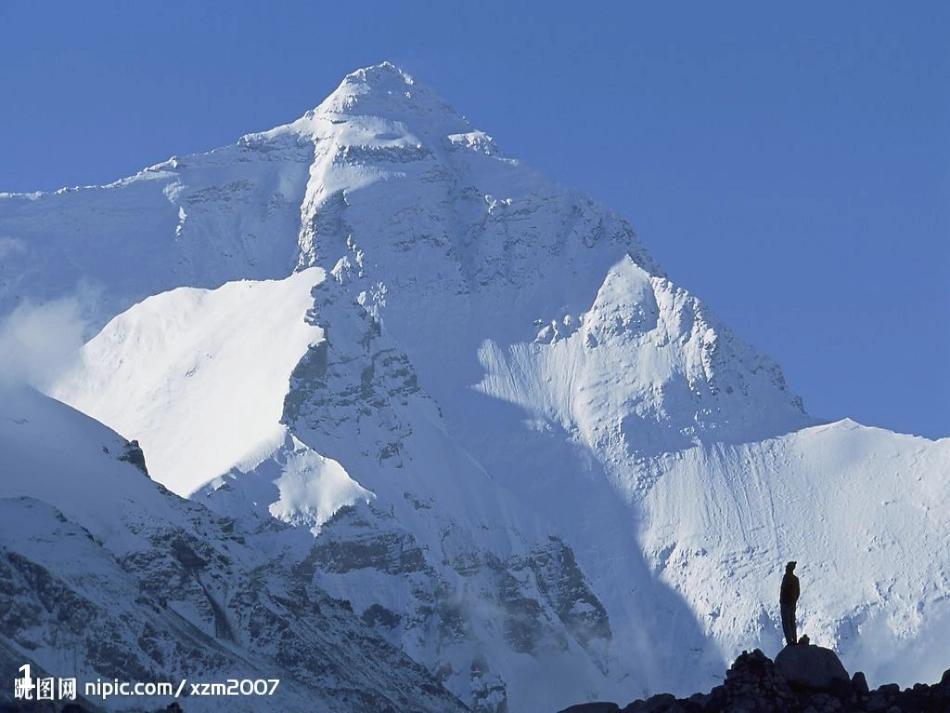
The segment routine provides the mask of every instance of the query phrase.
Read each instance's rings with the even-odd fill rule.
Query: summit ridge
[[[377,142],[382,145],[397,138],[401,131],[411,132],[425,139],[428,144],[443,142],[448,136],[473,132],[471,124],[437,93],[389,61],[350,72],[329,96],[295,122],[267,131],[249,135],[241,141],[249,142],[264,137],[273,137],[289,132],[317,138],[326,137],[334,133],[334,125],[347,122],[365,127],[364,133],[350,139],[358,145]]]

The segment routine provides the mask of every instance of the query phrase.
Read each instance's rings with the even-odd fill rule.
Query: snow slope
[[[397,710],[463,710],[463,706],[412,662],[369,630],[344,605],[296,577],[291,570],[246,546],[234,532],[234,523],[216,517],[203,507],[174,496],[121,458],[129,445],[122,437],[70,408],[27,389],[4,391],[0,406],[0,582],[0,642],[17,667],[27,662],[51,675],[75,677],[81,682],[117,679],[132,682],[225,682],[227,678],[282,679],[268,706],[297,711],[381,710],[388,705]],[[169,699],[89,699],[112,710],[166,706]],[[190,711],[220,710],[221,699],[189,697],[182,702]],[[228,699],[229,710],[256,711],[265,703],[252,697]]]
[[[287,392],[277,441],[264,441],[252,459],[236,449],[218,449],[216,457],[231,456],[218,479],[186,470],[196,484],[212,480],[192,496],[218,512],[241,521],[241,532],[263,553],[286,553],[320,587],[346,600],[417,660],[440,662],[442,678],[471,700],[533,701],[549,709],[574,693],[574,684],[533,692],[527,682],[543,680],[547,669],[530,652],[600,687],[610,686],[610,666],[616,663],[603,610],[556,531],[497,484],[446,432],[435,405],[417,388],[412,367],[388,343],[379,326],[357,302],[338,301],[342,288],[335,279],[315,285],[309,319],[327,323],[326,329],[309,324],[310,335],[321,334],[279,393]],[[236,371],[222,352],[226,324],[246,333],[238,341],[244,343],[269,321],[247,314],[244,295],[280,287],[261,283],[230,283],[201,295],[202,303],[186,311],[178,298],[194,291],[180,289],[148,299],[114,320],[86,346],[78,365],[60,383],[83,385],[82,389],[54,389],[77,405],[143,435],[143,447],[174,455],[218,437],[221,420],[200,410],[209,392],[177,356],[191,343],[180,333],[203,335],[199,352],[218,383],[242,382],[257,373],[274,373],[279,352],[254,350]],[[272,516],[320,535],[315,545],[307,546],[285,532],[273,533]],[[559,582],[564,577],[583,605],[577,611]],[[134,375],[157,373],[160,390]],[[177,484],[173,471],[156,475],[168,485]],[[504,631],[498,631],[499,611],[509,611]],[[477,672],[471,670],[475,651],[485,662]],[[306,270],[289,279],[308,286]],[[154,392],[172,392],[176,398],[156,399]],[[187,330],[168,329],[169,316]],[[305,310],[296,310],[297,319],[303,327]],[[197,449],[189,461],[201,464]],[[237,444],[247,442],[225,431]],[[552,567],[551,558],[566,560]]]
[[[283,442],[287,434],[279,422],[291,372],[311,344],[323,340],[323,331],[303,321],[312,304],[311,289],[324,278],[321,269],[300,271],[282,280],[232,282],[216,290],[180,288],[147,299],[110,321],[81,352],[81,360],[50,389],[51,395],[67,403],[79,405],[85,413],[137,438],[147,452],[151,475],[184,497],[238,463],[249,461],[252,467]],[[196,421],[214,428],[194,429]]]
[[[670,461],[665,474],[645,499],[641,541],[650,561],[665,580],[684,594],[706,630],[732,652],[750,641],[763,642],[770,651],[783,646],[777,595],[786,560],[797,560],[803,594],[798,605],[799,633],[835,646],[849,670],[862,670],[879,685],[896,679],[905,685],[938,680],[946,665],[946,637],[950,614],[950,573],[947,566],[947,533],[950,529],[950,439],[935,442],[844,421],[809,428],[754,444],[719,444],[693,449]],[[743,612],[736,603],[752,608]]]
[[[100,333],[85,346],[82,366],[56,383],[53,391],[144,443],[158,478],[235,521],[255,550],[291,557],[311,581],[350,601],[363,620],[422,664],[476,710],[551,710],[575,701],[705,689],[741,649],[779,647],[775,599],[785,560],[798,559],[803,583],[801,631],[838,650],[849,669],[865,667],[874,682],[926,680],[925,660],[902,654],[935,645],[946,617],[950,546],[945,537],[950,486],[950,442],[911,438],[850,423],[818,424],[787,388],[778,365],[733,334],[701,301],[663,274],[622,217],[518,163],[427,88],[386,63],[350,74],[330,97],[295,123],[243,137],[236,146],[159,165],[108,187],[0,198],[0,231],[23,246],[5,257],[0,309],[70,294],[78,285],[100,292]],[[896,652],[892,660],[870,666],[882,649]],[[298,528],[274,533],[275,517]]]

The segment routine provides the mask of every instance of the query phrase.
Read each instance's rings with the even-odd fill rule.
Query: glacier
[[[799,631],[838,651],[848,670],[864,669],[873,682],[930,680],[941,673],[935,661],[950,614],[950,439],[926,440],[845,421],[825,424],[809,416],[774,361],[740,339],[703,302],[663,273],[624,218],[508,156],[435,93],[395,66],[387,63],[350,73],[332,95],[298,120],[205,154],[171,159],[107,186],[0,197],[0,232],[21,247],[2,256],[0,313],[89,291],[97,296],[91,335],[74,362],[43,386],[44,391],[142,444],[153,478],[232,523],[252,551],[280,562],[332,597],[347,600],[364,625],[415,661],[474,711],[553,711],[573,702],[707,689],[741,649],[781,647],[777,591],[786,560],[797,559],[803,587]]]

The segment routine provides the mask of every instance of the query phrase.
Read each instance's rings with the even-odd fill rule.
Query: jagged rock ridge
[[[950,710],[950,669],[945,671],[939,683],[931,685],[920,683],[903,690],[896,684],[886,684],[874,690],[869,690],[864,674],[858,671],[850,679],[834,652],[818,646],[795,646],[783,649],[773,662],[761,650],[743,651],[728,670],[724,682],[707,693],[698,693],[681,700],[670,694],[658,694],[648,699],[639,699],[622,708],[617,703],[603,702],[579,704],[563,709],[561,713],[708,713],[724,711],[746,711],[750,713],[795,713],[847,711],[854,713],[885,711],[908,713],[936,713]]]

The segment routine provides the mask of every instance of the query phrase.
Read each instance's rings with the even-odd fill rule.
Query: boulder
[[[801,691],[815,692],[820,691],[838,694],[851,688],[850,677],[836,654],[831,650],[823,647],[797,644],[785,647],[775,659],[775,666],[778,672],[787,682],[791,688]]]
[[[682,711],[682,707],[678,703],[676,697],[671,694],[665,693],[655,695],[645,700],[637,700],[622,709],[621,713],[670,713]]]
[[[857,671],[852,678],[852,687],[857,694],[863,696],[869,695],[869,689],[865,674],[861,671]]]
[[[611,702],[594,702],[582,704],[573,705],[559,712],[561,713],[620,713],[620,708],[618,704]]]

